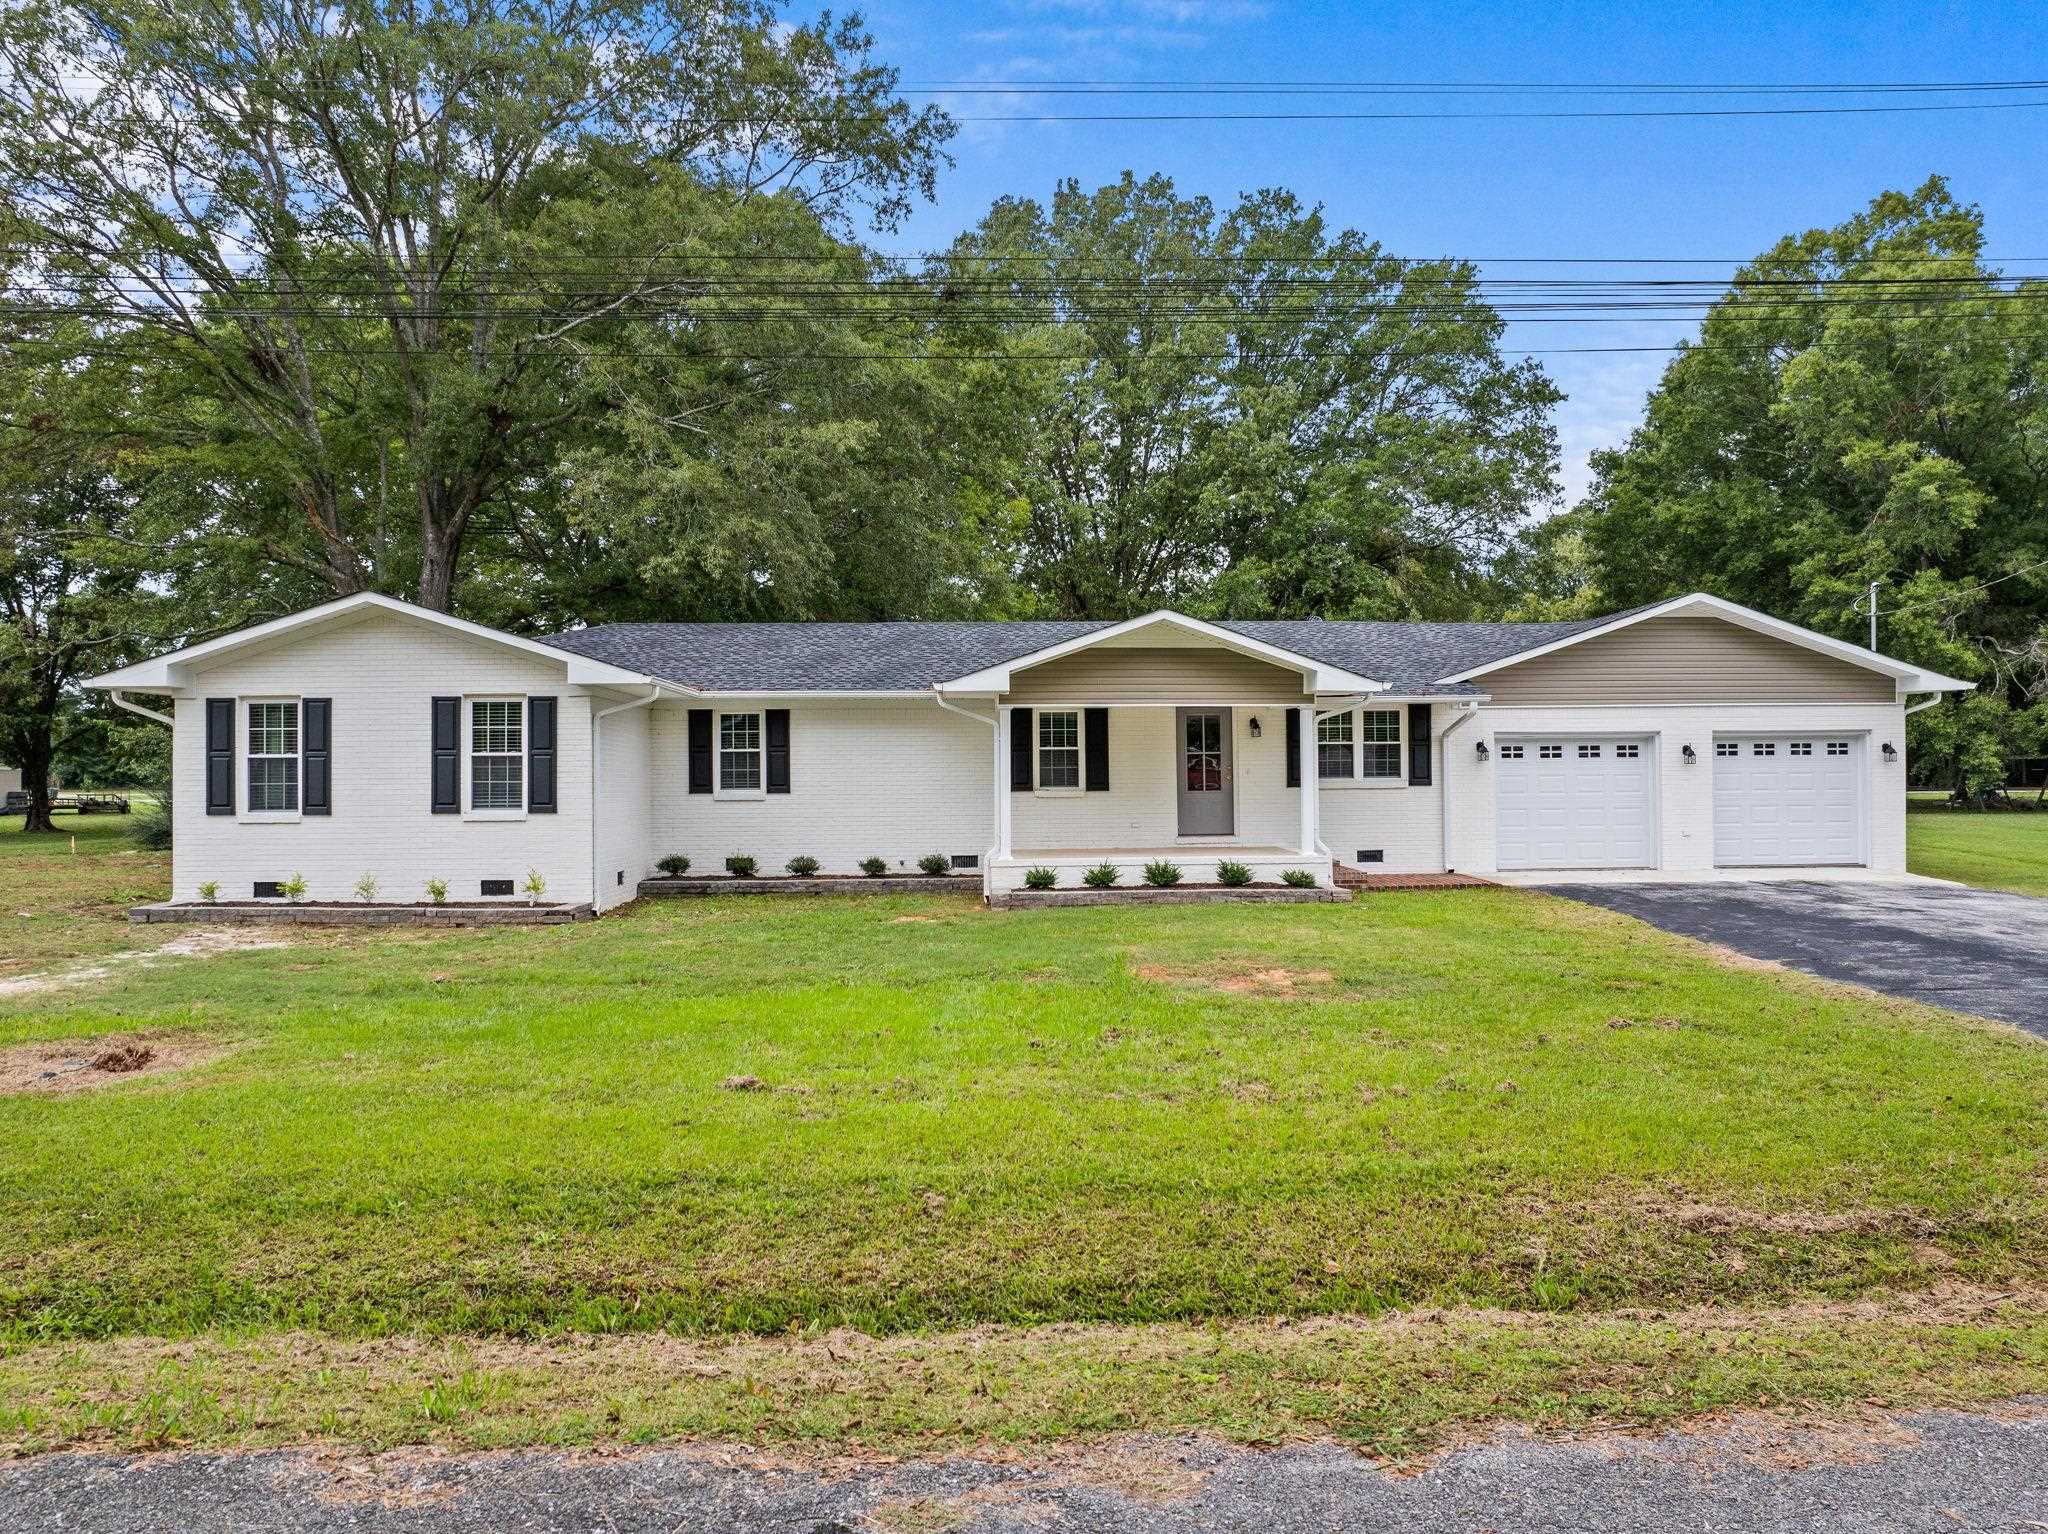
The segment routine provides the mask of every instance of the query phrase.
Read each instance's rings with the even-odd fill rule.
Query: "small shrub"
[[[1238,862],[1226,860],[1218,862],[1216,871],[1217,881],[1222,885],[1228,887],[1241,887],[1250,883],[1251,871],[1248,866]]]
[[[198,892],[202,900],[208,903],[213,903],[217,901],[219,892],[219,884],[217,880],[208,880],[198,885]]]
[[[749,855],[732,855],[723,860],[726,873],[736,878],[749,878],[755,876],[757,869],[757,859]]]
[[[1103,889],[1114,886],[1119,881],[1120,871],[1116,864],[1105,862],[1089,869],[1082,875],[1083,883],[1090,888]]]
[[[691,861],[686,855],[672,854],[660,858],[656,864],[657,870],[665,876],[675,878],[686,874],[691,865]]]
[[[1144,879],[1147,885],[1162,888],[1178,885],[1182,880],[1183,872],[1180,866],[1171,862],[1162,860],[1149,863],[1144,868]]]
[[[931,853],[919,858],[918,868],[926,875],[937,876],[949,874],[951,867],[951,860],[946,854]]]
[[[441,905],[446,903],[449,888],[447,880],[439,878],[429,878],[424,884],[431,904]]]
[[[806,877],[816,874],[820,866],[819,859],[809,855],[797,855],[788,860],[784,867],[791,876]]]
[[[307,882],[302,873],[295,872],[287,879],[280,882],[280,892],[289,902],[297,902],[306,896],[308,888]]]
[[[1024,884],[1027,889],[1036,890],[1050,890],[1056,886],[1058,878],[1058,869],[1040,866],[1028,869],[1024,876]]]
[[[354,882],[353,890],[357,898],[366,904],[375,901],[380,886],[375,874],[367,871]]]
[[[870,877],[879,877],[887,873],[888,865],[886,860],[878,856],[871,856],[862,860],[858,866],[863,874]]]
[[[1309,870],[1289,869],[1281,874],[1282,883],[1290,887],[1299,888],[1314,888],[1318,884],[1315,877]]]
[[[522,885],[522,891],[527,897],[530,905],[535,904],[547,891],[547,882],[542,874],[536,869],[530,869]]]

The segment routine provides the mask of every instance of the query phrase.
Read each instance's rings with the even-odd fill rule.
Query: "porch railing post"
[[[1299,775],[1300,787],[1299,820],[1299,850],[1304,857],[1313,856],[1316,844],[1316,797],[1318,786],[1316,771],[1314,713],[1313,707],[1303,706],[1299,711],[1301,726],[1299,733]]]

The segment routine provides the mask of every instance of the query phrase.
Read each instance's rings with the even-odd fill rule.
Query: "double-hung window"
[[[720,715],[718,749],[718,791],[725,794],[750,795],[764,792],[762,715],[756,712],[724,713]]]
[[[1041,711],[1037,716],[1038,745],[1037,754],[1039,789],[1080,789],[1081,781],[1080,715],[1074,711]]]
[[[1405,709],[1398,708],[1366,708],[1329,715],[1317,721],[1318,777],[1325,782],[1374,783],[1384,785],[1406,782],[1403,750]]]
[[[250,702],[247,706],[247,741],[248,809],[251,814],[295,814],[300,810],[299,753],[299,704],[295,701]]]
[[[1354,715],[1349,711],[1325,716],[1317,721],[1318,776],[1322,779],[1348,780],[1354,777]]]
[[[1403,778],[1402,748],[1403,710],[1398,709],[1367,709],[1360,712],[1363,747],[1360,768],[1361,778],[1384,780]]]
[[[472,812],[519,812],[525,809],[525,738],[524,701],[517,699],[475,699],[470,701],[470,787]]]

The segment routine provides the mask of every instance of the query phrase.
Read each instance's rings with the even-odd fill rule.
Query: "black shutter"
[[[1289,707],[1286,711],[1286,786],[1298,788],[1301,784],[1300,764],[1303,709]]]
[[[459,753],[461,702],[459,697],[438,696],[431,699],[431,812],[437,814],[456,814],[460,812],[460,768]]]
[[[235,811],[234,759],[235,700],[230,698],[209,698],[205,704],[206,814],[232,816]]]
[[[527,737],[528,813],[557,813],[557,699],[553,696],[536,696],[528,699]]]
[[[1409,760],[1408,783],[1414,786],[1424,786],[1432,783],[1431,706],[1425,703],[1409,704],[1407,723]]]
[[[1085,791],[1106,791],[1110,788],[1109,771],[1109,710],[1105,708],[1088,708],[1084,712]]]
[[[1010,770],[1012,791],[1029,792],[1033,786],[1032,757],[1033,748],[1032,733],[1033,711],[1029,708],[1015,708],[1011,712]]]
[[[306,698],[301,701],[302,788],[301,793],[302,814],[331,816],[331,700],[326,698]]]
[[[708,709],[690,709],[688,713],[688,792],[692,794],[709,793],[713,791],[712,711]]]
[[[765,711],[766,792],[773,794],[786,794],[790,792],[790,711],[786,709],[770,709]]]

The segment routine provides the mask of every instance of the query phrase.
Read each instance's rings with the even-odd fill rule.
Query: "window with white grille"
[[[248,737],[247,749],[248,809],[253,814],[295,813],[299,808],[299,707],[296,701],[253,702],[247,705]]]
[[[524,702],[517,699],[475,699],[470,702],[470,767],[471,809],[475,811],[518,811],[524,809]]]

